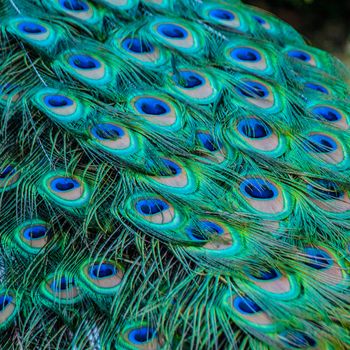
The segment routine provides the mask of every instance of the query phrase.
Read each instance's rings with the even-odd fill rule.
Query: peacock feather
[[[0,12],[0,349],[150,350],[185,349],[247,350],[292,349],[345,350],[350,348],[350,220],[350,144],[349,71],[332,56],[307,44],[293,28],[266,12],[233,0],[2,0]]]

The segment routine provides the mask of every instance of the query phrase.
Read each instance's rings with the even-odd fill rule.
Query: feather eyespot
[[[166,169],[165,171],[161,171],[160,174],[162,176],[175,176],[180,174],[184,171],[183,170],[181,167],[181,166],[174,162],[167,159],[163,159],[162,161]]]
[[[14,243],[20,248],[20,252],[26,254],[38,254],[47,244],[49,240],[52,233],[50,225],[44,221],[39,219],[26,221],[16,228],[14,234]]]
[[[339,133],[332,132],[326,131],[324,133],[323,129],[319,129],[312,132],[308,132],[302,139],[301,146],[307,153],[314,163],[329,167],[335,167],[338,169],[345,169],[349,167],[349,161],[348,150],[345,146],[344,141]]]
[[[289,58],[293,60],[302,64],[304,64],[314,66],[319,66],[320,64],[319,58],[310,51],[308,51],[308,47],[303,48],[287,47],[284,51]]]
[[[109,41],[114,51],[117,56],[124,56],[128,60],[130,59],[137,64],[147,69],[154,70],[165,65],[169,61],[170,52],[161,45],[156,44],[153,40],[149,40],[144,36],[133,32],[129,33],[125,33],[122,29],[113,35]]]
[[[116,348],[124,349],[148,349],[150,350],[163,349],[164,341],[163,337],[159,335],[155,328],[151,326],[144,322],[133,322],[127,324],[123,330],[118,338]]]
[[[167,23],[163,24],[160,24],[157,28],[158,33],[167,38],[174,39],[184,39],[188,37],[188,31],[183,27],[179,25],[172,23]]]
[[[88,185],[79,178],[75,176],[70,176],[61,171],[56,172],[51,172],[45,175],[42,180],[39,190],[42,195],[50,200],[54,203],[59,205],[69,210],[76,208],[80,208],[85,206],[90,199],[91,194]]]
[[[16,299],[14,295],[11,293],[1,289],[0,294],[0,331],[1,331],[9,327],[11,324],[18,311],[18,304]]]
[[[255,178],[251,178],[246,180],[241,183],[240,188],[242,194],[247,197],[255,199],[267,200],[276,198],[278,195],[278,189],[270,182],[264,179]]]
[[[278,134],[265,122],[253,116],[248,116],[235,123],[232,129],[232,136],[229,141],[241,148],[255,151],[267,156],[276,158],[281,156],[286,151],[287,145],[284,135]]]
[[[89,276],[94,279],[110,278],[111,277],[117,274],[118,271],[114,265],[106,263],[102,263],[100,264],[96,264],[92,265],[89,269]]]
[[[78,80],[89,85],[96,86],[100,86],[103,88],[113,83],[113,79],[116,73],[111,65],[107,64],[106,57],[101,55],[100,57],[97,52],[93,54],[87,52],[75,50],[67,50],[59,55],[59,56],[54,63],[55,69],[63,70],[71,75]]]
[[[0,298],[0,312],[3,312],[6,308],[7,307],[12,303],[13,299],[14,298],[8,295],[1,295]]]
[[[304,349],[312,347],[313,349],[317,344],[317,343],[315,339],[305,333],[299,331],[293,330],[288,330],[279,334],[279,338],[286,346],[291,347],[298,349]]]
[[[10,165],[7,166],[3,169],[1,169],[0,174],[0,180],[2,180],[15,174],[16,171],[14,167]]]
[[[86,11],[90,8],[89,7],[84,1],[80,0],[60,0],[60,3],[62,7],[66,10],[71,11],[78,11],[78,12],[82,11]]]
[[[205,150],[207,154],[201,151],[200,152],[202,157],[207,159],[211,162],[219,163],[223,163],[227,158],[227,150],[222,142],[214,137],[210,132],[206,131],[199,131],[196,135],[197,141],[199,146],[200,146]]]
[[[47,28],[46,28],[38,23],[25,21],[24,22],[20,22],[18,25],[18,28],[22,33],[27,34],[33,35],[36,34],[42,34],[47,32]]]
[[[159,214],[169,209],[169,204],[164,201],[160,199],[145,199],[138,201],[136,204],[136,208],[138,212],[142,215],[146,216],[150,216]]]
[[[317,153],[330,153],[336,151],[338,148],[337,142],[331,137],[327,135],[323,134],[312,134],[311,136],[310,134],[304,144],[304,149],[308,151],[308,152]]]
[[[160,99],[149,97],[141,97],[135,102],[135,106],[138,112],[144,114],[151,115],[155,115],[159,116],[170,112],[170,108],[168,104]]]
[[[159,163],[155,164],[152,161],[148,166],[151,174],[146,177],[147,181],[148,181],[154,186],[162,188],[162,189],[171,193],[176,193],[181,195],[185,195],[193,192],[197,187],[197,183],[195,175],[192,171],[179,161],[176,162],[166,158],[161,158]]]
[[[261,111],[262,109],[271,111],[272,113],[276,113],[283,109],[285,101],[282,94],[280,92],[279,87],[257,77],[253,77],[252,75],[241,75],[240,80],[235,84],[234,91],[235,95],[235,100],[241,105],[246,107],[247,103],[251,106]],[[266,73],[271,72],[271,70],[267,64],[264,64],[263,70],[266,70]]]
[[[217,224],[213,222],[209,221],[206,221],[202,220],[204,221],[200,221],[194,225],[187,228],[186,227],[186,232],[189,238],[194,241],[200,242],[204,242],[209,240],[212,235],[221,235],[225,232],[223,228]]]
[[[48,233],[48,228],[42,225],[34,225],[36,226],[31,226],[25,229],[23,233],[24,238],[29,241],[36,240],[40,240],[46,237]]]
[[[252,48],[248,47],[239,47],[234,49],[233,49],[230,54],[232,58],[239,61],[248,62],[257,62],[261,61],[262,58],[260,52]]]
[[[84,262],[80,269],[80,284],[81,288],[84,288],[86,292],[90,294],[95,293],[107,295],[115,294],[119,289],[124,276],[124,271],[122,266],[116,263],[111,261],[97,260],[89,261]]]
[[[262,139],[268,137],[272,134],[272,130],[271,129],[268,125],[262,122],[257,119],[251,118],[247,119],[244,119],[238,123],[237,130],[244,136],[248,138],[255,139]]]
[[[224,296],[223,300],[223,304],[225,308],[230,314],[234,321],[238,323],[239,325],[244,326],[252,327],[260,331],[265,332],[270,332],[276,330],[276,324],[262,308],[250,297],[246,295],[238,295],[228,291]]]
[[[318,83],[309,82],[305,84],[305,86],[306,88],[320,92],[324,94],[329,94],[329,90],[324,86]]]
[[[176,49],[187,54],[198,54],[203,48],[203,42],[204,38],[200,27],[196,24],[192,22],[184,20],[177,19],[176,21],[169,19],[163,18],[165,19],[155,19],[150,25],[150,29],[155,39],[165,45]]]
[[[235,14],[228,10],[219,8],[217,9],[213,9],[209,11],[209,16],[212,18],[225,21],[230,21],[234,20],[235,16]]]
[[[254,284],[254,289],[259,290],[268,295],[272,296],[276,299],[281,300],[291,300],[298,296],[300,292],[300,286],[297,280],[292,275],[284,273],[274,268],[263,269],[261,270],[252,269],[248,268],[246,272],[247,277],[249,282]],[[246,282],[242,282],[243,284]]]
[[[312,58],[310,54],[304,51],[300,50],[291,50],[287,52],[288,56],[304,62],[310,62]]]
[[[32,100],[33,104],[48,117],[54,121],[64,125],[67,127],[71,127],[78,131],[79,127],[76,127],[76,124],[85,119],[89,112],[89,107],[80,99],[68,92],[58,90],[49,88],[43,88],[37,92]]]
[[[132,155],[139,151],[142,141],[135,133],[121,125],[116,124],[114,121],[107,120],[97,124],[93,126],[89,129],[89,133],[91,138],[89,142],[91,146],[107,152],[118,157],[127,158]]]
[[[44,97],[44,102],[48,108],[55,108],[71,106],[74,104],[74,101],[70,98],[66,96],[62,95],[48,95]]]
[[[75,288],[75,282],[73,278],[68,278],[65,276],[62,277],[58,279],[55,279],[51,282],[50,287],[54,292],[58,292],[67,291],[73,288]]]
[[[50,274],[41,284],[40,287],[40,291],[44,297],[43,302],[51,306],[53,303],[57,303],[65,305],[71,305],[81,301],[82,295],[76,283],[75,278],[67,274],[63,273]]]
[[[129,332],[128,337],[131,343],[139,345],[143,345],[151,341],[157,336],[157,332],[154,328],[146,327],[141,327],[132,330]]]
[[[154,91],[150,91],[142,94],[131,95],[129,101],[130,108],[134,114],[136,114],[144,119],[154,127],[163,130],[168,130],[175,131],[181,128],[183,121],[183,113],[173,99],[171,99],[168,95],[162,94],[158,94]]]
[[[116,140],[124,136],[125,134],[124,130],[120,127],[114,124],[108,123],[101,123],[103,124],[98,124],[91,128],[91,133],[96,139],[101,140]]]
[[[151,53],[155,51],[154,47],[151,43],[142,41],[141,39],[137,38],[127,38],[122,41],[122,47],[126,50],[133,53],[138,54]]]
[[[277,270],[272,268],[268,270],[257,271],[259,272],[253,272],[249,274],[248,274],[250,278],[260,281],[272,281],[281,277],[281,273]]]
[[[304,264],[314,269],[318,270],[322,270],[330,268],[333,264],[334,263],[332,257],[324,250],[316,248],[309,247],[304,249],[304,253],[305,253],[308,260],[307,262],[304,262]]]
[[[247,206],[247,209],[260,216],[265,217],[269,217],[273,215],[275,220],[278,217],[285,217],[289,215],[292,209],[293,203],[293,199],[282,183],[281,185],[275,181],[269,180],[265,178],[252,176],[242,180],[239,185],[239,192],[242,196],[237,198],[242,205]]]
[[[182,68],[175,73],[173,72],[169,73],[170,82],[172,90],[183,98],[194,102],[200,104],[208,104],[212,103],[218,99],[219,93],[219,86],[217,85],[218,81],[209,73],[197,70],[192,69]]]
[[[244,97],[251,98],[262,98],[260,99],[266,98],[269,96],[269,92],[265,85],[258,82],[252,81],[246,81],[240,86],[236,87],[236,89],[239,94]]]
[[[0,167],[0,192],[9,190],[13,188],[17,185],[20,176],[15,167],[15,166],[9,164],[2,167]]]
[[[175,75],[174,74],[173,79],[177,85],[183,88],[188,89],[196,88],[201,86],[205,84],[205,79],[199,74],[195,72],[191,71],[181,71],[179,75],[180,76]]]
[[[84,69],[97,69],[101,67],[101,63],[96,59],[88,55],[76,54],[78,55],[72,55],[69,59],[69,63],[73,68],[86,70]]]
[[[81,184],[76,180],[72,178],[59,177],[54,179],[53,179],[50,184],[51,189],[56,192],[65,192],[74,190],[80,188]]]
[[[248,314],[250,315],[255,314],[262,311],[262,309],[251,299],[247,297],[241,297],[239,296],[235,298],[233,302],[233,306],[236,310],[242,314]]]
[[[331,181],[323,179],[318,179],[314,180],[315,184],[309,184],[307,185],[307,189],[310,193],[315,195],[325,200],[327,200],[340,199],[344,197],[344,192],[339,188],[338,184],[333,181]]]
[[[255,21],[261,25],[265,25],[267,23],[266,20],[259,16],[255,15],[252,16]]]
[[[198,132],[200,133],[197,133],[197,137],[200,143],[207,151],[212,152],[216,152],[221,150],[223,146],[223,144],[218,140],[214,139],[214,138],[211,134],[202,132]]]
[[[312,107],[311,111],[316,117],[316,118],[321,120],[325,120],[329,122],[336,122],[342,119],[343,117],[341,113],[337,110],[334,108],[327,106],[317,106],[313,108]]]
[[[177,210],[170,202],[159,195],[151,193],[143,193],[145,194],[140,194],[130,197],[126,205],[122,209],[120,206],[114,208],[114,212],[121,211],[123,215],[127,217],[132,221],[140,225],[152,228],[163,233],[177,228],[183,222],[182,213]]]

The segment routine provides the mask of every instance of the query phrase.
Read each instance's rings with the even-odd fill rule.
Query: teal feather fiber
[[[343,350],[350,349],[350,244],[350,143],[349,72],[336,58],[307,44],[293,28],[266,12],[234,0],[1,0],[0,8],[0,349],[150,350],[183,349],[205,350],[292,349]]]

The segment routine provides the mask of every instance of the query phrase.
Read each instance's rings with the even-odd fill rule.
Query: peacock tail
[[[345,350],[350,348],[350,234],[350,142],[349,71],[332,56],[309,45],[294,29],[270,14],[235,0],[2,0],[0,6],[0,113],[0,349],[144,350],[172,349],[255,350],[289,349]]]

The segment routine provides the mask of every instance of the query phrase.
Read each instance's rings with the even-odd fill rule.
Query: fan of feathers
[[[247,350],[292,349],[345,350],[350,348],[349,248],[350,238],[350,122],[349,73],[343,64],[330,55],[309,45],[293,28],[268,13],[237,1],[169,0],[1,0],[0,11],[0,349],[33,350],[137,350]]]

